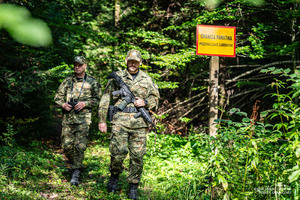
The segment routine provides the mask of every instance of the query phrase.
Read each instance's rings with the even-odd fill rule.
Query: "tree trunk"
[[[119,28],[120,16],[120,12],[121,8],[120,5],[121,0],[115,0],[115,9],[114,14],[115,18],[114,23],[115,21],[115,27],[118,28]]]
[[[296,33],[297,19],[297,15],[295,14],[293,18],[292,17],[291,26],[291,44],[293,44],[296,40]],[[293,67],[294,72],[296,69],[296,51],[295,47],[292,51],[292,55]],[[296,14],[298,7],[298,5],[296,2],[293,7],[293,10]]]
[[[114,46],[113,48],[115,58],[118,59],[118,53],[119,39],[120,36],[119,33],[120,26],[119,28],[120,19],[121,5],[120,7],[121,0],[115,0],[114,18],[114,25],[115,35],[117,39],[117,41]],[[113,62],[112,68],[113,72],[115,70],[114,68],[119,66],[118,62]]]

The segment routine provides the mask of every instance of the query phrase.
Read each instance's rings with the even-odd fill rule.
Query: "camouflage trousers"
[[[124,168],[122,164],[129,151],[130,158],[129,169],[129,173],[127,179],[127,183],[139,183],[140,181],[143,169],[143,156],[145,155],[147,142],[146,137],[146,128],[127,128],[119,124],[114,124],[112,127],[112,135],[109,148],[111,154],[111,158],[110,171],[112,175],[116,175],[121,174]]]
[[[87,147],[88,138],[89,130],[89,125],[87,124],[74,124],[70,125],[63,125],[62,128],[62,136],[61,134],[62,147],[66,156],[71,164],[71,168],[74,169],[83,168],[83,164],[82,164],[84,157],[84,153]]]

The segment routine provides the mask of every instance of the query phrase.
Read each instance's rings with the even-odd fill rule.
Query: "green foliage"
[[[298,168],[299,162],[299,150],[300,146],[299,137],[300,119],[299,115],[300,113],[300,109],[298,104],[299,84],[299,79],[300,77],[298,73],[290,73],[290,70],[278,69],[273,68],[270,68],[263,71],[267,73],[272,73],[281,74],[281,76],[285,77],[286,82],[275,79],[275,82],[270,86],[274,86],[275,92],[271,97],[274,97],[276,102],[271,110],[266,110],[270,119],[275,120],[277,119],[279,122],[274,125],[274,129],[281,132],[281,138],[289,141],[281,146],[283,147],[288,154],[293,162],[292,165],[296,165],[294,167],[287,170],[287,172],[292,172],[289,177],[289,181],[293,182],[299,179],[299,172]],[[281,93],[281,88],[285,89],[285,93]],[[287,94],[286,89],[290,89]],[[288,84],[288,87],[284,86]]]
[[[183,137],[171,135],[157,135],[156,141],[153,133],[149,135],[149,145],[146,166],[150,164],[145,173],[145,183],[147,188],[154,184],[151,194],[155,198],[160,199],[176,197],[182,199],[204,198],[213,196],[217,199],[241,199],[246,197],[252,199],[263,199],[272,198],[275,194],[282,199],[298,198],[299,194],[299,164],[300,151],[299,132],[300,123],[299,116],[299,107],[291,97],[298,89],[299,76],[285,69],[270,68],[262,71],[270,73],[281,74],[287,82],[279,81],[274,83],[275,92],[270,95],[276,97],[273,109],[261,112],[260,121],[255,121],[244,112],[237,108],[230,109],[228,116],[237,120],[218,120],[219,128],[217,137],[211,137],[205,134],[192,134],[191,130],[189,137]],[[280,87],[284,88],[286,93],[277,93]],[[292,89],[286,92],[286,88]]]
[[[18,146],[14,145],[15,146],[2,146],[0,149],[0,157],[2,161],[0,167],[0,174],[2,183],[6,184],[10,180],[23,181],[21,180],[32,179],[38,181],[42,176],[43,178],[45,172],[53,166],[49,164],[53,161],[53,157],[45,151],[44,152],[39,150],[27,151]],[[42,146],[39,142],[37,146]],[[38,154],[42,157],[37,157]]]
[[[2,125],[6,125],[6,120],[11,120],[15,128],[21,129],[28,137],[32,137],[34,134],[36,138],[37,137],[48,134],[41,127],[47,127],[51,126],[51,117],[48,112],[49,112],[49,105],[51,100],[47,99],[47,95],[51,94],[50,91],[49,77],[44,76],[40,74],[42,74],[36,66],[30,67],[21,71],[17,71],[9,69],[5,69],[1,70],[0,75],[2,78],[0,80],[2,83],[0,87],[1,91],[4,95],[2,97],[4,108],[2,108],[3,115],[1,117]],[[34,129],[33,127],[40,127],[39,130]],[[30,119],[36,119],[32,121],[27,121]],[[18,135],[18,137],[22,137],[22,135]]]
[[[124,59],[128,50],[134,48],[142,52],[143,63],[142,68],[149,72],[159,87],[161,96],[160,113],[196,96],[201,92],[207,90],[209,73],[208,66],[209,56],[195,56],[195,25],[202,24],[233,26],[237,27],[237,59],[225,59],[227,65],[265,65],[291,59],[299,50],[298,26],[291,26],[299,16],[294,1],[253,1],[249,0],[219,1],[186,0],[180,1],[121,1],[121,17],[119,27],[115,27],[113,12],[114,1],[67,0],[45,1],[27,0],[29,1],[11,1],[16,5],[4,10],[5,4],[0,4],[0,19],[1,33],[0,53],[2,62],[0,71],[1,111],[1,140],[6,146],[1,148],[1,157],[4,161],[0,171],[0,182],[9,187],[3,189],[5,198],[44,198],[37,190],[45,194],[49,189],[60,198],[119,199],[126,198],[127,182],[121,181],[122,193],[115,195],[105,194],[105,185],[108,179],[108,150],[105,138],[88,149],[86,162],[89,170],[83,177],[87,184],[78,189],[70,188],[67,182],[61,156],[49,150],[44,155],[43,150],[25,150],[16,146],[20,138],[25,143],[36,137],[57,136],[60,131],[54,128],[59,121],[60,110],[54,107],[53,96],[61,81],[72,72],[72,59],[75,54],[85,55],[89,63],[88,72],[96,77],[104,88],[107,81],[105,77],[113,70],[125,67]],[[157,125],[159,133],[163,133],[169,125],[176,121],[188,130],[185,137],[173,135],[157,135],[156,143],[154,133],[149,133],[148,154],[145,160],[145,172],[140,192],[143,199],[261,199],[274,198],[273,194],[262,191],[266,187],[292,189],[294,193],[280,194],[279,198],[297,197],[299,193],[299,116],[298,100],[300,93],[298,74],[290,71],[291,65],[280,65],[283,69],[275,67],[263,70],[268,76],[262,78],[258,75],[249,74],[249,68],[227,69],[226,73],[231,79],[242,74],[249,75],[228,85],[225,79],[224,84],[236,93],[271,84],[269,90],[275,89],[275,93],[265,96],[259,122],[255,122],[249,116],[249,111],[252,107],[251,100],[259,98],[253,93],[238,99],[231,98],[229,108],[237,107],[226,112],[226,120],[219,119],[219,134],[216,139],[188,128],[188,124],[197,127],[206,126],[208,100],[205,95],[187,103],[186,107],[164,115],[156,115],[160,121]],[[23,42],[32,36],[39,39],[33,46],[41,45],[40,41],[48,37],[41,32],[49,31],[47,27],[51,28],[52,44],[46,48],[31,47],[16,42],[12,39]],[[32,148],[39,148],[40,144],[30,143]],[[94,111],[93,122],[97,122],[97,115]],[[94,137],[100,136],[93,127]],[[196,108],[186,116],[181,115]],[[240,105],[248,105],[244,111]],[[197,107],[200,98],[203,103]],[[14,116],[15,121],[7,121]],[[41,29],[37,31],[37,23]],[[52,167],[47,160],[51,160]],[[102,141],[106,146],[102,147]]]
[[[143,45],[147,45],[154,47],[160,47],[164,48],[164,46],[170,45],[174,46],[178,46],[183,45],[183,44],[176,40],[169,38],[168,38],[164,35],[159,33],[159,32],[150,31],[146,31],[142,29],[140,29],[133,32],[129,32],[127,33],[127,37],[133,37],[138,39],[141,38],[143,39]]]
[[[0,51],[2,61],[0,77],[1,85],[1,93],[5,95],[3,101],[8,107],[0,112],[5,113],[4,118],[14,116],[21,118],[36,118],[41,113],[40,122],[46,122],[42,126],[53,133],[53,113],[57,113],[53,105],[53,96],[55,91],[64,77],[71,73],[72,58],[77,54],[86,56],[89,63],[88,71],[99,80],[103,89],[108,81],[104,78],[113,70],[117,70],[126,66],[124,60],[128,49],[135,48],[142,51],[143,59],[143,68],[153,77],[160,89],[162,103],[166,100],[171,104],[181,102],[198,94],[200,90],[207,87],[209,56],[196,56],[195,33],[196,24],[204,24],[233,26],[237,27],[237,52],[239,59],[226,59],[227,65],[246,64],[260,65],[270,61],[274,62],[291,57],[297,51],[298,43],[297,36],[291,43],[292,35],[291,23],[298,15],[292,1],[266,1],[254,0],[217,1],[187,0],[178,2],[168,1],[148,1],[138,2],[124,1],[120,2],[121,9],[119,27],[114,26],[114,1],[69,0],[65,1],[59,0],[43,2],[34,0],[24,1],[17,1],[13,0],[10,13],[7,8],[0,16],[8,17],[5,26],[0,22],[2,28],[0,34],[1,38]],[[19,34],[28,29],[33,30],[37,19],[43,20],[51,30],[52,40],[51,45],[46,48],[38,48],[16,43],[10,36],[10,30],[5,27],[16,23],[25,26]],[[248,83],[243,80],[227,87],[233,90],[248,90],[268,83],[259,79]],[[208,118],[204,113],[193,119],[198,111],[192,111],[186,117],[194,120],[183,122],[177,117],[176,121],[182,124],[191,124],[201,127],[200,123]],[[247,102],[230,98],[231,107],[239,107],[242,103],[251,108]],[[232,78],[250,69],[239,69],[233,71],[227,70]],[[201,104],[197,109],[207,114],[207,105]],[[39,134],[40,127],[33,127],[32,135]],[[167,120],[171,120],[175,115],[169,115]],[[1,127],[1,131],[5,133],[6,127]],[[64,66],[67,71],[57,69]],[[23,21],[32,21],[29,25]],[[45,28],[45,24],[41,22],[41,27]],[[256,95],[249,94],[253,99]],[[37,102],[44,102],[43,106]],[[8,6],[6,3],[0,6]]]
[[[145,167],[142,184],[145,188],[152,188],[148,195],[147,189],[143,193],[147,194],[144,198],[163,199],[175,198],[182,199],[197,199],[203,197],[209,197],[209,195],[201,192],[205,190],[206,184],[202,181],[206,179],[203,173],[206,164],[201,163],[195,156],[193,152],[192,142],[199,138],[196,136],[192,136],[187,138],[183,138],[179,136],[163,135],[157,135],[156,141],[154,139],[155,135],[153,133],[148,135],[149,136],[148,143],[148,152],[145,159]]]
[[[21,136],[17,134],[20,133],[24,133],[26,129],[28,129],[32,123],[36,122],[39,118],[38,117],[33,119],[32,118],[22,119],[17,119],[13,116],[14,117],[8,118],[4,121],[5,120],[0,119],[0,123],[1,125],[6,126],[6,132],[3,132],[2,134],[3,136],[0,135],[0,141],[4,142],[5,145],[11,147],[17,145],[16,140],[16,136],[20,137]]]
[[[251,116],[237,108],[230,109],[228,113],[229,120],[218,119],[218,134],[214,137],[191,129],[188,136],[157,134],[150,132],[148,136],[147,152],[145,159],[143,176],[139,191],[141,199],[208,199],[212,198],[219,199],[263,199],[274,198],[275,194],[282,199],[297,199],[300,194],[300,187],[298,181],[300,177],[299,166],[300,149],[299,134],[300,120],[299,105],[295,102],[299,86],[299,75],[286,69],[269,68],[262,71],[266,73],[280,74],[283,80],[275,79],[274,83],[270,85],[275,91],[269,95],[275,100],[274,108],[262,111],[259,118],[255,119]],[[57,198],[72,197],[76,198],[121,199],[127,197],[126,191],[129,185],[125,182],[127,170],[122,174],[120,183],[121,191],[115,195],[105,193],[105,186],[108,180],[108,167],[109,163],[108,140],[103,138],[101,142],[93,142],[87,150],[85,164],[88,170],[83,174],[82,181],[86,183],[77,188],[71,188],[64,175],[66,167],[63,163],[62,156],[49,150],[35,149],[43,144],[36,142],[31,143],[32,150],[24,150],[19,147],[13,147],[5,146],[0,148],[0,157],[3,161],[0,167],[0,182],[9,186],[2,189],[2,197],[10,196],[24,198],[30,195],[37,198],[49,193],[49,184]],[[45,178],[46,185],[40,185],[40,179]],[[156,116],[161,120],[165,119],[167,115]],[[129,158],[125,159],[125,166],[129,165]],[[160,131],[164,129],[164,124],[161,124]],[[33,185],[40,186],[34,189]],[[14,190],[10,188],[14,185]]]
[[[252,30],[253,31],[250,35],[248,39],[248,41],[251,43],[252,49],[251,53],[250,51],[249,54],[250,58],[255,59],[259,59],[264,57],[265,50],[263,45],[264,39],[264,38],[268,35],[264,34],[264,32],[266,28],[267,27],[262,24],[258,23],[258,27],[252,27],[251,31]]]
[[[16,144],[15,143],[14,135],[18,133],[16,132],[15,132],[12,125],[11,124],[7,124],[7,132],[3,133],[3,136],[0,136],[0,141],[4,142],[6,146],[12,147]]]
[[[175,196],[184,199],[195,198],[194,194],[198,194],[202,194],[207,197],[213,196],[218,199],[239,199],[247,197],[253,199],[263,199],[270,198],[276,194],[279,198],[288,199],[292,197],[297,198],[299,195],[299,184],[296,183],[299,178],[299,170],[298,165],[300,153],[298,135],[299,137],[299,107],[295,104],[291,103],[291,99],[284,94],[280,94],[278,100],[280,105],[274,104],[274,109],[262,112],[261,116],[265,122],[255,122],[244,112],[237,108],[231,109],[228,114],[231,116],[236,115],[235,119],[241,119],[236,121],[228,120],[219,120],[219,134],[215,137],[210,137],[204,134],[197,134],[184,138],[178,136],[158,135],[155,145],[151,142],[148,149],[150,163],[156,166],[148,169],[150,172],[145,174],[145,184],[150,185],[158,185],[165,195],[163,198],[171,198]],[[272,113],[278,113],[288,120],[285,121],[285,130],[277,127],[282,123],[271,124],[268,119],[279,117],[279,114],[273,117]],[[299,78],[292,74],[283,73],[289,70],[282,70],[268,69],[272,72],[285,74],[289,82],[298,82]],[[152,191],[154,198],[161,198],[157,194],[159,189]],[[191,176],[187,176],[182,173],[180,169],[185,169]],[[154,135],[150,135],[150,141],[154,140]],[[288,94],[290,95],[298,90],[293,90]],[[175,186],[181,184],[181,189]],[[278,97],[277,91],[273,94]],[[182,186],[189,185],[188,189]],[[181,168],[182,163],[187,163]],[[199,163],[194,167],[195,162]]]

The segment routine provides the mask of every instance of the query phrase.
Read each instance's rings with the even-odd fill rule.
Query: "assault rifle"
[[[130,103],[134,103],[136,101],[135,96],[130,89],[118,75],[113,71],[113,72],[105,78],[110,79],[114,78],[116,81],[120,88],[120,89],[121,90],[112,92],[113,96],[120,95],[124,96],[123,97],[123,101],[119,104],[118,109],[122,111],[124,110],[126,106]],[[138,113],[135,114],[134,117],[137,118],[141,116],[149,123],[152,125],[155,130],[156,133],[157,131],[157,130],[148,111],[144,108],[146,107],[136,107]]]

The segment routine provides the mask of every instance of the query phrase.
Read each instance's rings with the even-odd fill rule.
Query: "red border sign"
[[[236,55],[236,27],[223,26],[203,25],[197,25],[196,42],[196,54],[199,55],[217,56],[228,57],[235,57]]]

